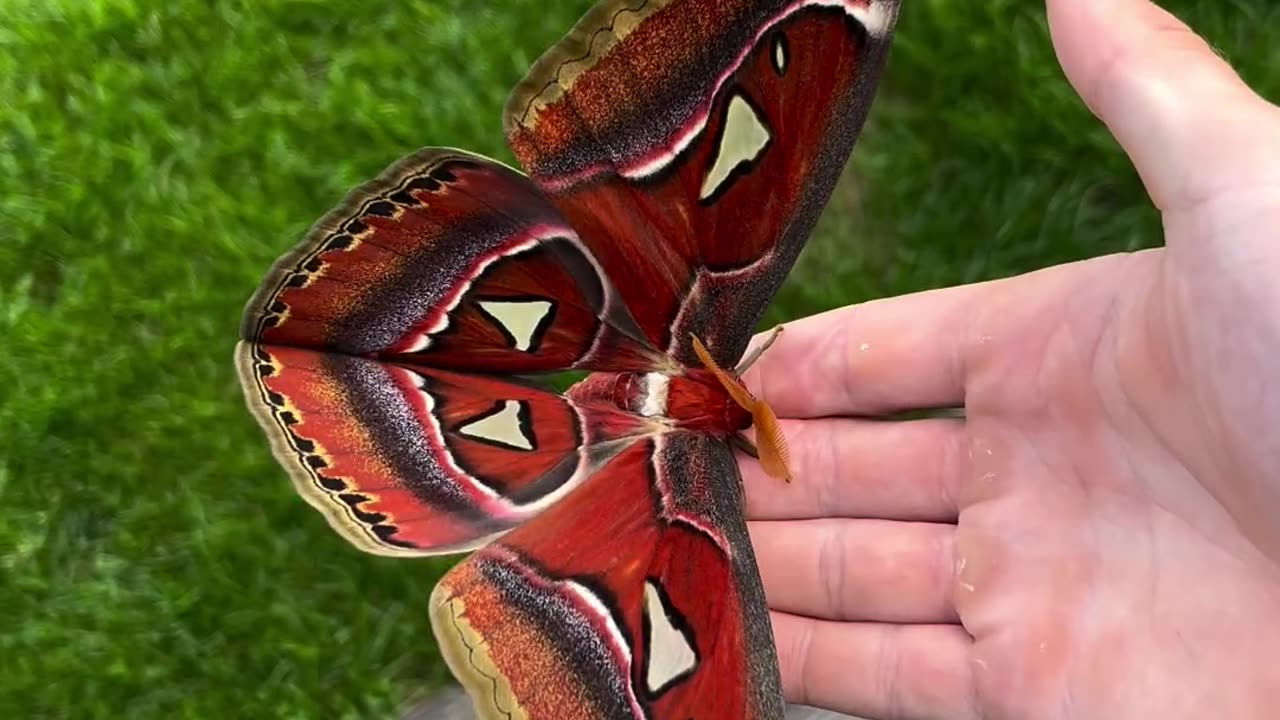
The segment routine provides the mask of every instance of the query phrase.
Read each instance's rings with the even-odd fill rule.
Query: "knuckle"
[[[897,650],[896,633],[894,626],[880,626],[877,653],[877,672],[878,696],[884,699],[884,720],[896,720],[904,717],[901,681],[901,658]]]
[[[792,699],[796,702],[803,704],[813,698],[809,680],[815,669],[809,666],[813,661],[812,652],[813,626],[811,622],[804,622],[793,636],[791,650],[793,661],[792,665],[794,669],[793,682],[789,684],[793,688]]]
[[[844,611],[845,601],[846,579],[845,564],[846,550],[842,537],[829,526],[822,534],[818,549],[818,569],[824,594],[824,602],[829,616],[839,620],[847,619]]]

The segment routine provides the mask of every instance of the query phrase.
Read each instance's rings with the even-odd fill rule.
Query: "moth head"
[[[737,376],[719,367],[702,342],[694,335],[692,339],[693,348],[700,361],[718,380],[735,403],[751,414],[757,435],[756,446],[761,467],[771,476],[790,483],[792,477],[788,467],[789,452],[776,415],[767,403],[756,398],[745,386]]]

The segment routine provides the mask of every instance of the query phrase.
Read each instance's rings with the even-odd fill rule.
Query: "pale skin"
[[[1191,29],[1146,0],[1048,0],[1053,42],[1068,79],[1132,159],[1164,221],[1165,248],[1056,267],[1016,278],[866,303],[792,323],[745,376],[746,385],[778,413],[791,448],[791,485],[770,478],[750,459],[742,461],[753,540],[767,593],[788,700],[872,717],[917,720],[1275,718],[1280,709],[1280,109],[1258,97]],[[854,418],[897,410],[962,405],[966,417],[883,423]]]

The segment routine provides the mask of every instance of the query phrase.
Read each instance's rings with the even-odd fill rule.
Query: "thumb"
[[[1187,209],[1212,197],[1262,183],[1280,183],[1280,110],[1256,95],[1204,41],[1176,17],[1147,0],[1048,0],[1049,22],[1056,50],[1068,79],[1095,114],[1107,125],[1134,163],[1153,201],[1163,211]]]

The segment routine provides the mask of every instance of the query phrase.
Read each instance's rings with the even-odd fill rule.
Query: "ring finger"
[[[955,526],[947,524],[877,520],[822,519],[815,520],[749,523],[749,529],[770,608],[783,612],[828,620],[903,623],[958,623],[953,597]]]

